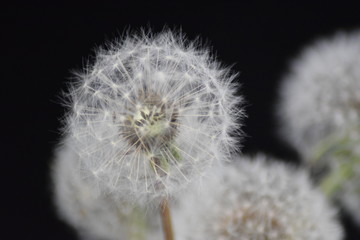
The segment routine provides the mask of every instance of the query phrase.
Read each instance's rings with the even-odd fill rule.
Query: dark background
[[[182,29],[190,40],[198,36],[213,49],[221,62],[241,72],[239,80],[242,84],[241,92],[246,98],[247,116],[243,130],[247,135],[243,142],[243,153],[251,153],[262,151],[288,161],[298,162],[296,152],[279,139],[276,134],[277,127],[274,112],[279,81],[286,72],[290,60],[294,58],[303,47],[319,37],[331,35],[338,30],[351,30],[360,28],[360,13],[356,2],[342,1],[305,4],[303,1],[274,2],[265,4],[243,2],[197,5],[193,2],[170,3],[162,4],[134,2],[132,4],[119,1],[115,4],[93,5],[87,3],[80,5],[48,5],[32,2],[28,5],[16,4],[3,6],[0,10],[1,56],[1,114],[2,178],[1,190],[2,212],[2,239],[76,239],[71,229],[57,219],[51,203],[51,190],[49,172],[54,147],[60,138],[60,120],[65,110],[59,103],[60,92],[65,89],[67,80],[72,77],[71,70],[80,70],[93,54],[94,50],[105,42],[120,36],[126,30],[137,30],[141,27],[151,27],[154,32],[160,32],[166,24],[170,28]],[[342,219],[345,225],[348,239],[360,239],[360,232],[344,213]]]

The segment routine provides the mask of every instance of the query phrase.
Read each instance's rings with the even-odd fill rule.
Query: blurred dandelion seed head
[[[160,219],[157,211],[150,209],[144,209],[126,202],[116,201],[108,196],[101,195],[80,176],[78,170],[80,157],[72,150],[72,143],[69,138],[65,138],[63,146],[56,151],[56,156],[54,160],[52,173],[54,200],[59,216],[76,230],[81,239],[97,239],[118,240],[120,236],[129,239],[143,239],[150,240],[159,238],[160,230]]]
[[[327,137],[335,131],[342,131],[347,128],[358,127],[360,118],[360,31],[350,32],[351,33],[340,32],[329,38],[325,38],[317,41],[306,48],[295,60],[291,66],[290,72],[284,80],[280,90],[280,98],[278,114],[281,121],[282,133],[285,139],[289,141],[305,158],[311,156],[314,146],[320,141]],[[360,138],[358,132],[357,137]]]
[[[360,150],[359,146],[360,136],[360,30],[352,32],[340,32],[331,37],[322,39],[307,47],[294,62],[289,75],[285,78],[280,92],[281,96],[279,104],[279,117],[282,122],[283,137],[290,142],[298,151],[303,159],[309,166],[318,180],[322,182],[323,190],[340,202],[354,218],[360,224],[360,196],[359,192],[360,178]]]
[[[180,206],[177,210],[175,217],[175,226],[178,234],[185,240],[205,239],[238,240],[258,239],[277,240],[315,240],[322,239],[341,240],[343,235],[342,229],[336,218],[336,211],[319,191],[313,187],[308,176],[305,171],[295,169],[290,166],[282,164],[261,154],[251,157],[243,157],[227,165],[220,171],[216,170],[202,190],[201,194],[187,195],[180,199]]]

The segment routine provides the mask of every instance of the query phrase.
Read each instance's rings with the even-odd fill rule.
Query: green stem
[[[324,178],[323,179],[320,184],[320,187],[326,196],[331,197],[335,194],[348,179],[350,179],[353,173],[353,168],[356,166],[354,166],[357,161],[355,161],[351,160],[350,162],[342,164],[339,168],[334,170],[331,172]]]

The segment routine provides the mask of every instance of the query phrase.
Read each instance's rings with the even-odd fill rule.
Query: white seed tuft
[[[293,64],[290,73],[284,80],[280,92],[279,117],[282,122],[283,132],[284,138],[288,139],[306,159],[312,154],[313,146],[325,137],[340,128],[345,128],[352,124],[359,125],[360,118],[360,32],[350,33],[338,33],[333,38],[321,40],[306,48]]]
[[[180,239],[187,240],[204,239],[211,240],[215,239],[232,240],[258,239],[289,240],[317,240],[321,239],[334,240],[342,240],[342,230],[335,218],[336,212],[326,201],[325,197],[317,190],[313,188],[305,171],[298,171],[288,166],[271,161],[261,154],[253,158],[243,158],[227,166],[221,171],[216,171],[213,176],[200,194],[189,194],[180,199],[180,203],[174,215],[176,231]]]
[[[74,228],[82,239],[91,239],[95,240],[99,239],[106,240],[131,239],[152,240],[158,239],[161,234],[160,219],[157,211],[146,209],[126,203],[118,201],[115,202],[111,197],[102,195],[94,188],[81,178],[79,169],[80,165],[80,158],[72,149],[72,143],[67,139],[65,144],[56,153],[56,157],[54,162],[52,175],[54,187],[54,200],[60,217]]]
[[[281,90],[281,101],[279,105],[279,116],[282,121],[283,135],[299,152],[315,173],[321,173],[332,174],[334,181],[340,181],[332,185],[338,188],[334,195],[353,216],[360,225],[360,196],[359,192],[360,180],[360,71],[360,31],[351,33],[339,33],[331,38],[323,39],[308,47],[304,51],[294,63],[290,73],[284,80]],[[350,170],[339,170],[349,168]],[[336,171],[339,176],[335,176]]]
[[[242,100],[235,95],[237,89],[234,81],[235,75],[230,74],[228,69],[222,69],[206,50],[198,49],[197,43],[189,43],[182,37],[168,31],[157,35],[146,34],[126,37],[108,50],[99,51],[95,63],[82,74],[69,92],[70,98],[69,106],[72,110],[66,122],[70,136],[74,141],[73,146],[80,158],[83,176],[91,185],[99,187],[100,191],[131,202],[148,202],[159,197],[170,196],[180,191],[190,182],[197,179],[212,165],[221,163],[220,159],[226,159],[230,152],[235,150],[239,131],[239,119],[243,114],[242,109],[235,108]]]

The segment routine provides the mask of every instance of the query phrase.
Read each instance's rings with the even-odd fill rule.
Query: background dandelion
[[[330,196],[334,195],[354,217],[360,224],[360,197],[359,193],[360,179],[360,128],[359,123],[360,117],[360,32],[338,33],[334,36],[317,42],[305,49],[301,56],[295,61],[291,72],[284,82],[281,91],[282,97],[278,114],[283,122],[283,135],[295,146],[316,175],[319,180],[324,191]]]
[[[313,154],[313,146],[331,134],[336,131],[342,131],[348,128],[352,129],[353,134],[356,134],[360,117],[359,105],[360,107],[360,71],[359,67],[360,61],[360,32],[348,33],[341,32],[331,38],[318,41],[305,49],[292,66],[291,72],[283,82],[281,93],[281,102],[279,108],[279,114],[280,118],[283,122],[283,136],[292,143],[306,159]]]
[[[177,234],[181,236],[180,239],[219,239],[223,240],[268,239],[281,240],[285,239],[312,240],[322,239],[335,240],[342,240],[342,229],[336,219],[336,210],[330,206],[323,195],[311,185],[309,178],[305,171],[279,163],[272,159],[259,154],[252,158],[246,157],[239,159],[225,167],[222,171],[217,171],[204,187],[202,193],[198,195],[187,195],[182,198],[178,210],[174,215],[176,220]]]
[[[157,239],[161,236],[160,219],[156,211],[152,209],[145,209],[135,205],[126,202],[114,201],[111,197],[102,195],[94,190],[79,174],[80,160],[78,156],[72,149],[70,139],[66,139],[62,147],[58,149],[56,158],[53,165],[54,200],[56,204],[58,212],[62,219],[74,228],[82,239],[107,240],[129,239],[140,240],[146,240]]]

